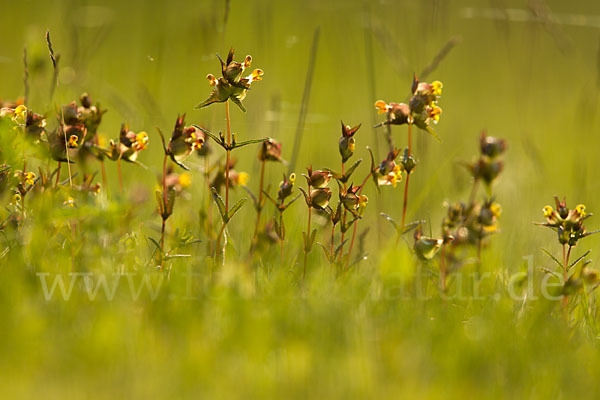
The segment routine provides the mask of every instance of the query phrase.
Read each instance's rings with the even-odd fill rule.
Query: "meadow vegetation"
[[[599,245],[592,212],[600,208],[595,177],[600,85],[599,8],[590,1],[585,6],[533,1],[476,9],[463,2],[280,2],[155,3],[139,1],[92,5],[73,2],[8,4],[0,17],[0,32],[9,39],[0,49],[0,272],[0,308],[5,326],[0,332],[0,384],[8,398],[141,398],[366,398],[385,397],[448,398],[594,398],[600,393],[598,303],[600,276],[593,252]]]

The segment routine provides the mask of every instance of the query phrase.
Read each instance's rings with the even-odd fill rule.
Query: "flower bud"
[[[332,191],[328,188],[318,188],[312,190],[310,194],[310,199],[312,207],[318,209],[323,209],[327,206],[332,195]]]
[[[261,143],[263,144],[260,146],[258,157],[260,161],[274,161],[281,162],[281,143],[276,142],[274,139],[269,139]]]

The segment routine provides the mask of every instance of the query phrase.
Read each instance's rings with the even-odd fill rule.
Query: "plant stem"
[[[282,236],[284,236],[280,238],[280,258],[281,264],[283,267],[284,259],[284,245],[285,235],[283,232]],[[280,209],[279,213],[279,217],[280,219],[279,223],[280,228],[284,233],[283,228],[283,213]]]
[[[258,235],[261,217],[262,210],[264,178],[265,168],[266,161],[264,159],[261,163],[260,179],[259,188],[259,194],[257,206],[257,217],[255,229],[252,240],[252,248],[256,242]]]
[[[102,182],[104,190],[106,190],[107,184],[107,179],[105,166],[103,158],[99,160],[101,168]],[[99,147],[99,140],[98,135],[99,134],[95,133],[94,140],[95,145]]]
[[[353,228],[353,232],[351,241],[349,249],[347,255],[346,269],[349,267],[350,259],[354,244],[357,230],[357,225],[358,221],[354,221]],[[371,171],[365,178],[361,184],[360,187],[358,194],[359,198],[362,194],[363,188],[367,181],[370,177],[371,177],[372,173]]]
[[[58,161],[57,173],[56,176],[55,187],[57,187],[59,183],[60,174],[61,168],[61,163],[62,162]]]
[[[226,161],[226,190],[225,209],[227,213],[229,210],[229,184],[230,162],[230,150],[227,150]],[[229,101],[226,101],[225,104],[226,110],[227,132],[227,145],[230,146],[231,144],[231,129],[230,114]]]
[[[123,188],[122,177],[121,164],[121,160],[120,157],[117,161],[118,170],[119,184],[119,192],[122,197],[123,194]]]
[[[568,246],[568,251],[566,251],[566,246],[567,245],[563,244],[563,280],[565,285],[568,279],[568,264],[571,252],[572,246]],[[565,294],[563,294],[562,302],[562,306],[565,313],[565,318],[567,318],[568,296]]]
[[[311,233],[311,224],[312,210],[312,206],[309,206],[308,222],[306,238],[304,257],[303,282],[304,281],[306,273],[307,265],[308,247],[308,243],[310,239]]]
[[[405,187],[404,192],[403,207],[401,225],[401,233],[404,234],[405,221],[407,208],[408,198],[408,192],[410,176],[411,172],[406,175]],[[411,129],[412,125],[410,122],[408,125],[408,157],[411,157],[411,153],[412,149],[411,144],[412,131]]]
[[[347,214],[346,213],[346,209],[344,208],[343,207],[341,224],[340,231],[341,229],[340,249],[338,261],[342,261],[344,243],[345,237],[345,232],[344,228],[346,221]],[[342,175],[346,174],[345,173],[345,163],[343,162],[342,161],[341,170]],[[344,191],[346,191],[347,187],[346,183],[344,183]]]
[[[165,154],[163,161],[162,177],[163,199],[163,205],[166,210],[167,204],[167,187],[166,182],[167,160],[167,154]],[[161,246],[161,263],[160,267],[162,271],[164,263],[164,240],[166,223],[166,219],[161,215],[162,220],[161,235],[160,248]]]
[[[442,246],[440,260],[440,285],[442,293],[445,293],[446,289],[446,277],[447,273],[446,268],[446,245],[445,242]]]

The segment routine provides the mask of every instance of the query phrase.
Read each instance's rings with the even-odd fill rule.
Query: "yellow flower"
[[[543,209],[544,217],[548,218],[552,216],[554,212],[553,208],[550,206],[546,205]]]
[[[240,172],[237,178],[237,183],[242,186],[245,186],[247,183],[249,179],[249,174],[245,172]]]
[[[377,100],[379,101],[376,101],[375,105],[378,114],[382,114],[388,112],[388,111],[390,108],[390,106],[388,104],[381,100]]]
[[[28,111],[27,107],[23,105],[20,105],[15,108],[13,119],[14,122],[20,125],[25,125],[27,117],[27,113]]]
[[[218,82],[218,80],[213,74],[209,74],[208,73],[207,78],[209,81],[210,86],[216,86]]]
[[[138,151],[144,150],[146,148],[148,141],[148,134],[143,131],[136,134],[134,148]]]
[[[189,187],[191,184],[191,175],[187,173],[181,173],[179,176],[179,184],[184,188]]]
[[[428,116],[433,120],[433,122],[437,124],[439,121],[441,113],[442,113],[442,109],[439,107],[434,103],[433,103],[427,108],[428,112]]]
[[[442,82],[435,80],[437,81],[432,82],[432,94],[438,96],[439,96],[442,94],[442,90],[443,86]]]
[[[501,213],[502,213],[502,209],[501,205],[497,203],[493,203],[490,207],[490,211],[492,212],[493,216],[497,218],[500,217]]]
[[[22,198],[22,196],[18,193],[14,193],[13,198],[13,204],[15,205],[20,202],[21,202]]]
[[[358,211],[361,216],[368,203],[368,197],[365,195],[361,195],[359,196],[358,209]]]
[[[578,204],[575,209],[581,217],[585,217],[586,214],[585,209],[586,208],[585,205],[581,204]]]
[[[32,185],[35,183],[36,175],[35,173],[31,172],[26,172],[24,175],[24,182],[30,185]]]
[[[71,148],[77,148],[78,146],[78,141],[79,139],[77,135],[71,135],[68,140],[68,147]]]

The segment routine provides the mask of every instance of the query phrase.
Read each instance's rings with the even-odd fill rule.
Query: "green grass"
[[[14,99],[23,95],[22,47],[28,47],[31,109],[40,113],[75,99],[85,90],[109,110],[99,130],[107,138],[116,138],[121,122],[150,133],[150,147],[139,156],[148,169],[123,164],[125,195],[119,197],[116,164],[106,162],[110,186],[98,197],[78,197],[75,210],[62,205],[67,189],[27,198],[28,221],[20,230],[8,229],[0,237],[0,316],[0,384],[5,398],[198,398],[554,398],[598,398],[600,357],[596,314],[586,318],[578,307],[567,325],[558,302],[544,300],[540,293],[541,267],[553,267],[541,247],[560,255],[555,235],[531,223],[542,220],[541,208],[556,195],[566,195],[569,206],[584,202],[591,213],[600,211],[597,149],[600,144],[598,27],[561,26],[558,37],[567,39],[563,52],[542,24],[462,18],[462,11],[470,2],[274,2],[266,1],[232,2],[227,27],[223,26],[224,2],[107,2],[99,8],[86,8],[74,1],[3,4],[0,16],[0,70],[2,99]],[[287,234],[285,265],[280,265],[277,245],[270,248],[249,269],[246,261],[256,214],[249,204],[231,221],[226,265],[212,263],[200,217],[209,201],[202,174],[203,158],[190,157],[193,185],[178,200],[168,224],[167,247],[175,246],[185,233],[203,241],[179,249],[192,257],[172,260],[170,279],[151,265],[154,246],[147,237],[160,238],[160,225],[153,196],[162,168],[162,150],[155,126],[169,133],[178,113],[214,132],[225,131],[224,105],[192,110],[210,91],[205,75],[220,72],[215,52],[224,56],[232,45],[239,58],[252,53],[253,66],[265,70],[264,80],[255,84],[245,100],[246,115],[232,106],[232,127],[242,140],[271,136],[283,143],[283,157],[290,159],[313,32],[319,25],[321,33],[308,116],[296,170],[299,175],[308,164],[338,170],[339,119],[352,125],[362,122],[354,158],[364,158],[355,182],[368,174],[368,145],[384,156],[383,132],[370,130],[375,100],[405,101],[414,72],[419,73],[452,36],[462,39],[429,78],[444,81],[441,122],[436,128],[442,143],[415,131],[414,151],[420,164],[412,178],[408,220],[426,219],[425,233],[438,235],[445,202],[468,197],[470,178],[460,163],[476,154],[480,130],[508,140],[505,169],[493,190],[503,207],[500,230],[483,252],[482,272],[489,273],[480,285],[480,298],[473,298],[472,264],[465,266],[463,287],[451,282],[449,299],[442,300],[437,290],[437,264],[420,265],[411,252],[412,238],[396,243],[392,226],[378,215],[381,210],[399,220],[402,212],[402,188],[384,188],[378,197],[370,182],[364,190],[371,200],[358,230],[370,229],[365,249],[369,257],[349,272],[336,277],[318,245],[310,255],[306,281],[302,281],[301,233],[306,226],[306,208],[300,199],[286,214]],[[109,301],[102,290],[92,301],[80,275],[67,302],[57,292],[47,301],[40,278],[62,275],[68,285],[70,272],[90,273],[93,282],[104,273],[110,284],[122,272],[114,298]],[[510,275],[526,269],[526,257],[533,256],[535,299],[515,300],[508,293]],[[255,147],[236,149],[239,170],[250,172],[249,187],[257,192],[259,168]],[[55,51],[60,54],[60,82],[53,104],[48,99],[52,70],[43,36],[49,28]],[[600,9],[594,0],[571,4],[551,0],[547,5],[558,14],[600,15]],[[8,151],[6,128],[0,126],[3,156],[20,169],[20,152]],[[269,163],[265,181],[275,189],[286,166]],[[574,249],[574,257],[598,248],[599,237],[591,236]],[[158,288],[155,297],[146,289],[134,300],[129,284],[136,288],[145,280]],[[406,127],[394,128],[394,140],[400,147],[406,143]],[[374,45],[371,61],[365,57],[365,28]],[[327,244],[330,226],[325,226],[316,239]],[[231,193],[232,203],[248,195],[238,188]],[[586,223],[591,230],[600,226],[594,216]],[[505,7],[524,8],[523,3],[510,1]],[[222,156],[214,145],[212,161]],[[5,193],[0,204],[7,205],[11,198]],[[268,203],[263,215],[275,215]],[[316,228],[326,222],[315,217]],[[8,214],[2,207],[0,221]]]

